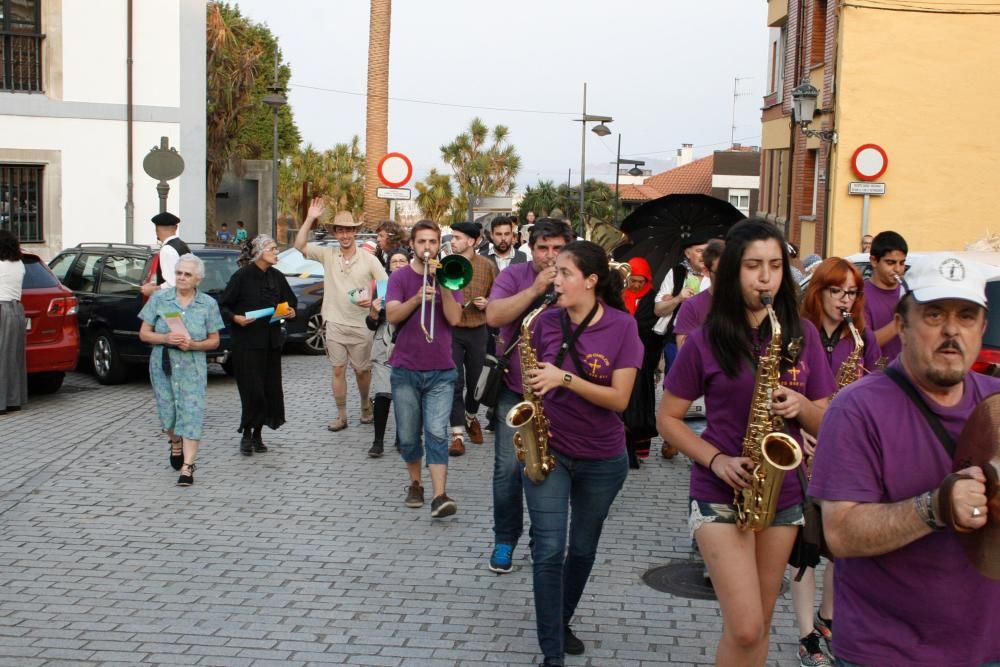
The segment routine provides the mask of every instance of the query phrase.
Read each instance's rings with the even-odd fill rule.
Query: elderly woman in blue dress
[[[225,327],[216,300],[196,288],[205,275],[204,263],[196,256],[189,253],[180,257],[175,267],[176,287],[157,291],[141,310],[139,316],[142,322],[139,339],[154,346],[150,358],[150,375],[162,427],[171,439],[170,463],[181,472],[177,482],[178,487],[193,485],[194,463],[202,435],[207,379],[206,352],[219,346],[219,331]]]

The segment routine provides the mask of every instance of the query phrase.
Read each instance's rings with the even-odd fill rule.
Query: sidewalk
[[[534,665],[539,662],[526,543],[515,551],[515,572],[499,577],[485,568],[491,547],[492,434],[450,464],[448,490],[460,507],[456,517],[432,522],[428,505],[416,511],[402,506],[408,476],[389,444],[384,459],[367,459],[373,427],[359,425],[356,389],[350,380],[350,428],[334,435],[324,427],[334,413],[325,358],[290,355],[284,358],[287,424],[277,432],[264,431],[270,452],[245,458],[238,453],[239,400],[234,381],[215,370],[210,375],[205,435],[194,488],[174,487],[177,474],[167,465],[167,439],[159,434],[151,390],[143,379],[117,387],[99,387],[89,375],[72,374],[60,394],[34,399],[23,411],[0,417],[0,665],[295,665],[313,663],[395,666]],[[688,468],[682,457],[666,462],[656,452],[641,471],[632,471],[607,520],[592,578],[572,625],[587,647],[585,656],[567,656],[567,665],[621,666],[710,664],[720,628],[717,603],[671,597],[647,587],[639,578],[648,568],[690,556],[686,511]],[[790,599],[779,600],[771,652],[773,665],[797,665]]]

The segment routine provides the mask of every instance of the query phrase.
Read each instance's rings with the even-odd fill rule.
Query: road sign
[[[377,198],[388,200],[410,200],[412,191],[408,188],[399,188],[377,187]]]
[[[887,153],[879,146],[875,144],[864,144],[855,151],[851,159],[852,169],[859,179],[863,181],[874,181],[884,174],[888,165]]]
[[[379,162],[377,168],[377,172],[380,179],[385,185],[391,188],[398,188],[406,184],[412,176],[413,172],[411,161],[404,154],[396,152],[392,152],[385,155]]]
[[[881,196],[886,193],[886,184],[881,182],[851,182],[849,185],[849,194],[854,195],[870,195]]]

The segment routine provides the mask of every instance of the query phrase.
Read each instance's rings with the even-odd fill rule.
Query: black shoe
[[[268,447],[264,444],[260,435],[252,436],[253,448],[253,452],[263,453],[268,451]]]
[[[546,658],[542,663],[539,663],[539,667],[564,667],[564,663],[555,659],[550,658]]]
[[[585,651],[584,643],[573,633],[569,625],[564,627],[564,652],[569,655],[582,655]]]
[[[169,441],[170,448],[169,461],[172,468],[177,472],[182,467],[183,461],[183,449],[180,454],[175,454],[173,448],[175,444],[182,443],[182,439],[178,439],[177,441]]]
[[[195,464],[183,464],[181,473],[176,484],[178,486],[190,486],[194,484],[193,473],[195,470]],[[186,469],[188,474],[183,474]]]
[[[248,456],[252,456],[254,449],[254,443],[251,437],[245,435],[240,442],[240,451],[243,455]]]
[[[449,497],[445,494],[442,494],[433,499],[431,507],[431,514],[432,518],[441,518],[453,515],[457,510],[457,504]]]
[[[373,458],[382,458],[384,449],[382,440],[376,440],[371,447],[368,452],[368,457]]]

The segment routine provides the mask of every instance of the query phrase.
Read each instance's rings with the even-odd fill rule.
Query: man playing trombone
[[[460,289],[462,285],[448,281],[449,287],[440,283],[435,273],[439,263],[436,258],[440,249],[440,228],[433,222],[421,219],[411,229],[411,244],[415,255],[409,267],[395,271],[390,275],[386,297],[386,320],[396,327],[395,345],[390,358],[392,397],[401,455],[407,466],[410,478],[405,503],[407,507],[418,508],[424,505],[424,490],[420,480],[425,448],[433,491],[431,518],[439,518],[455,514],[458,506],[446,493],[449,421],[457,373],[453,359],[451,328],[461,320],[463,299]]]

